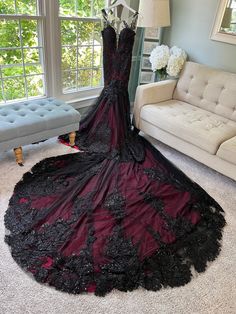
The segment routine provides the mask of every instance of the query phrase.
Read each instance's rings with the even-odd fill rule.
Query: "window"
[[[101,10],[104,6],[104,0],[81,1],[75,0],[70,1],[64,0],[60,0],[61,37],[62,49],[62,72],[63,92],[71,92],[80,90],[84,88],[91,88],[103,85],[102,84],[102,74],[101,67],[102,47],[100,31],[101,31],[101,20],[93,17],[99,15]]]
[[[8,0],[0,0],[0,104],[28,99],[53,96],[68,100],[79,98],[93,97],[98,95],[103,83],[102,72],[102,50],[100,10],[106,5],[106,0]]]
[[[42,19],[40,9],[36,1],[26,0],[27,1],[18,0],[12,1],[0,0],[0,12],[1,16],[0,21],[0,82],[0,103],[14,100],[25,99],[36,96],[43,96],[46,94],[45,87],[45,82],[43,62],[43,46],[41,33]],[[24,17],[19,15],[24,14]]]

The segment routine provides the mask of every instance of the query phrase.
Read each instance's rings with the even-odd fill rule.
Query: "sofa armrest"
[[[148,104],[162,102],[162,101],[166,101],[172,99],[174,90],[177,82],[176,80],[166,80],[158,82],[157,82],[144,85],[138,86],[136,93],[134,105],[134,123],[136,128],[139,128],[140,117],[140,113],[143,106]]]

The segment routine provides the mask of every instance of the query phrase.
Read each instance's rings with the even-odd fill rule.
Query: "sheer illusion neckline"
[[[103,31],[108,28],[112,28],[118,38],[119,38],[122,33],[125,29],[129,29],[130,30],[134,33],[136,33],[134,29],[133,28],[133,24],[139,13],[138,11],[134,11],[136,12],[129,17],[129,18],[133,18],[132,19],[130,26],[125,20],[121,20],[121,24],[122,23],[122,21],[125,26],[124,29],[123,27],[119,33],[117,30],[108,19],[108,15],[104,8],[102,11],[102,12],[104,20],[107,25],[103,27]]]

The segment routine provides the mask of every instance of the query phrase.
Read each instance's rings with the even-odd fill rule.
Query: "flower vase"
[[[154,77],[155,82],[166,80],[168,78],[168,74],[164,71],[159,70],[155,72],[155,79]]]

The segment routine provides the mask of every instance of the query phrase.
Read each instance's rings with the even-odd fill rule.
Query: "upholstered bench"
[[[16,160],[19,165],[23,165],[22,146],[47,139],[56,136],[68,133],[70,134],[70,145],[74,147],[75,131],[79,128],[80,116],[79,112],[69,105],[68,105],[63,102],[53,98],[45,99],[30,101],[14,104],[0,106],[0,151],[5,151],[13,148],[15,152]]]

